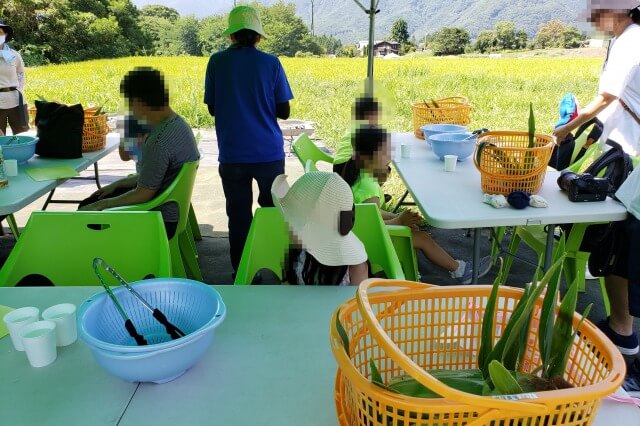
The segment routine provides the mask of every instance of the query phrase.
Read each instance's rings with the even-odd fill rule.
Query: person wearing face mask
[[[13,40],[14,35],[13,28],[0,20],[0,135],[6,134],[7,122],[11,128],[13,134],[23,132],[29,129],[28,123],[28,119],[22,94],[25,83],[25,70],[24,63],[20,54],[9,46],[8,42]]]
[[[118,180],[102,188],[80,203],[79,210],[90,210],[97,211],[117,207],[143,203],[151,200],[170,186],[184,164],[198,160],[200,156],[192,130],[183,118],[174,112],[169,103],[169,94],[164,82],[164,77],[160,71],[147,67],[139,67],[129,72],[122,80],[120,90],[128,105],[133,117],[141,125],[146,126],[147,137],[141,147],[141,154],[137,161],[139,165],[137,173]],[[172,238],[177,228],[178,216],[178,206],[174,203],[166,203],[158,208],[162,215],[168,238]]]
[[[608,150],[606,143],[615,142],[630,156],[640,155],[640,0],[589,0],[586,12],[583,16],[600,31],[613,35],[600,78],[598,94],[589,104],[580,111],[576,119],[554,131],[557,140],[562,140],[570,132],[596,116],[603,123],[604,127],[600,142]],[[612,274],[604,278],[611,307],[611,316],[597,324],[624,356],[636,356],[640,351],[638,339],[633,329],[634,316],[640,317],[640,266],[637,261],[640,256],[640,187],[640,170],[635,170],[619,189],[616,195],[627,208],[630,214],[626,222],[622,223],[621,241],[615,241],[619,248]],[[640,359],[636,358],[628,367],[627,374],[623,387],[631,394],[640,395]]]

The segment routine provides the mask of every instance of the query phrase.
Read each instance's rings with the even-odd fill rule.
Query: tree
[[[545,24],[541,24],[535,38],[535,47],[545,49],[543,48],[563,47],[565,28],[565,24],[559,20],[552,20]]]
[[[202,19],[199,24],[198,37],[201,51],[206,57],[216,52],[224,49],[229,46],[230,42],[228,36],[224,36],[223,33],[227,26],[227,18],[223,15],[219,15],[215,16],[212,16]]]
[[[443,28],[434,35],[434,38],[430,46],[435,56],[450,55],[455,55],[464,53],[466,47],[470,41],[470,35],[464,28]]]
[[[344,57],[348,57],[352,58],[357,56],[358,55],[358,51],[355,46],[351,45],[347,45],[349,46],[344,46],[339,49],[337,53],[337,56]]]
[[[493,30],[487,30],[480,32],[474,46],[475,50],[481,53],[489,53],[497,50],[497,45],[496,32]]]
[[[571,48],[576,48],[581,47],[586,39],[585,35],[576,27],[574,26],[567,25],[563,34],[563,47],[568,49]]]
[[[496,22],[495,28],[496,44],[497,48],[501,50],[510,49],[515,49],[517,44],[515,25],[513,22],[506,21]]]
[[[292,57],[299,51],[304,52],[316,50],[321,51],[318,46],[311,43],[309,30],[301,19],[295,13],[295,4],[286,4],[280,0],[270,7],[266,7],[259,4],[254,5],[258,10],[261,17],[264,29],[268,37],[261,41],[261,48],[267,52],[279,56],[288,56]]]
[[[170,34],[171,39],[168,46],[168,53],[172,55],[179,55],[200,56],[202,52],[200,47],[200,43],[198,35],[199,31],[199,24],[196,18],[192,16],[179,18],[172,27]]]
[[[398,18],[392,25],[389,37],[390,37],[390,40],[395,41],[401,44],[405,44],[409,43],[409,38],[408,25],[406,21],[402,18]]]
[[[325,54],[337,54],[339,50],[340,50],[342,46],[342,42],[338,39],[330,35],[323,35],[314,37],[314,41],[323,49]]]
[[[516,32],[516,49],[526,49],[528,45],[528,35],[525,30],[520,30]]]
[[[154,17],[166,19],[173,23],[177,21],[180,16],[177,10],[166,6],[158,5],[145,5],[140,11],[140,16],[145,17]]]

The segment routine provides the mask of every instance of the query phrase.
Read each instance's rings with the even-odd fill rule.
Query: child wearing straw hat
[[[274,202],[282,212],[295,241],[302,246],[302,250],[293,250],[289,253],[287,278],[290,284],[307,285],[356,285],[368,277],[367,255],[363,244],[352,231],[355,218],[355,209],[352,192],[347,183],[336,173],[316,171],[304,174],[290,187],[284,174],[276,177],[271,190]]]
[[[248,6],[238,6],[229,13],[228,27],[223,34],[229,36],[232,42],[230,47],[212,55],[207,66],[205,84],[204,101],[211,115],[215,117],[215,127],[219,151],[219,171],[226,200],[226,212],[228,217],[230,254],[233,271],[237,270],[252,219],[253,192],[252,183],[256,180],[259,190],[258,202],[262,207],[272,206],[270,188],[276,176],[284,173],[284,146],[282,133],[276,118],[287,119],[290,113],[289,102],[293,97],[284,69],[277,57],[260,51],[255,47],[265,35],[257,10]]]

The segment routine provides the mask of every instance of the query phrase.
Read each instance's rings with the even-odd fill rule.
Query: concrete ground
[[[200,148],[203,155],[198,173],[192,201],[203,237],[197,244],[200,266],[207,284],[230,284],[232,272],[228,255],[227,220],[225,209],[225,200],[217,168],[217,145],[214,131],[210,129],[195,129],[195,133],[200,133]],[[472,251],[473,239],[463,230],[428,229],[434,237],[454,258],[469,259]],[[133,162],[122,162],[116,151],[99,162],[101,182],[107,184],[134,171]],[[71,181],[62,185],[56,192],[57,198],[78,200],[86,197],[97,189],[92,181]],[[589,303],[594,303],[590,318],[597,320],[605,316],[599,287],[596,281],[589,281],[586,292],[580,296],[579,312]],[[435,267],[419,254],[419,263],[423,282],[449,286],[453,282],[446,272]],[[512,267],[509,284],[519,286],[530,281],[535,269],[528,264],[516,261]],[[286,159],[286,171],[292,182],[303,173],[303,169],[294,154],[289,154]],[[17,221],[20,227],[25,225],[31,212],[43,208],[44,197],[16,214]],[[4,262],[15,242],[11,234],[0,237],[0,265]],[[518,253],[531,262],[535,262],[535,255],[523,245]],[[75,205],[54,204],[47,210],[75,210]],[[498,269],[495,265],[490,273],[480,281],[484,283],[492,283]],[[490,246],[486,230],[486,238],[482,238],[482,255],[488,254]],[[286,140],[284,145],[288,151],[290,141]],[[83,173],[90,176],[91,170]],[[254,194],[257,199],[257,187]]]

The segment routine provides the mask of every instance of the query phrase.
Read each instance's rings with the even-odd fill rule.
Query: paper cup
[[[401,157],[404,158],[409,158],[410,156],[411,150],[411,146],[407,144],[401,144]]]
[[[446,172],[454,172],[456,168],[457,160],[458,157],[455,155],[445,155],[444,158],[444,168]]]
[[[4,165],[6,176],[10,177],[14,177],[18,175],[18,167],[17,160],[13,159],[5,159],[4,161]]]
[[[60,347],[69,345],[73,343],[77,340],[76,313],[76,305],[69,303],[55,305],[45,310],[42,314],[43,320],[56,322],[56,345]]]
[[[32,307],[24,307],[12,311],[6,314],[3,318],[3,320],[9,331],[14,348],[19,351],[24,351],[24,347],[22,343],[22,339],[20,332],[22,328],[37,321],[38,321],[40,312],[38,308]]]
[[[21,333],[23,345],[29,362],[32,367],[43,367],[52,363],[57,358],[56,339],[56,324],[52,321],[37,321],[22,328]]]

